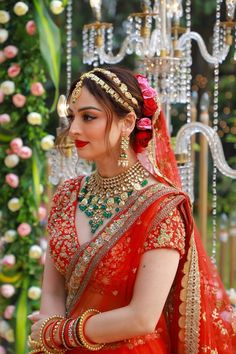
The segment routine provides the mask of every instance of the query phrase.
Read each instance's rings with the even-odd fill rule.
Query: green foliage
[[[26,315],[39,307],[38,300],[33,300],[28,297],[28,291],[31,286],[41,287],[42,264],[40,259],[29,258],[29,250],[32,245],[40,245],[40,241],[45,233],[45,221],[40,221],[38,208],[47,202],[47,198],[43,191],[47,184],[45,170],[45,153],[42,149],[40,143],[42,138],[47,135],[45,131],[49,120],[49,110],[46,104],[46,90],[50,83],[46,75],[45,60],[49,68],[49,73],[56,89],[56,97],[58,93],[60,65],[60,43],[59,32],[46,12],[42,1],[35,0],[34,4],[30,1],[24,1],[29,7],[29,11],[23,16],[19,17],[12,11],[16,1],[8,1],[7,5],[0,2],[0,10],[7,10],[10,15],[10,21],[2,26],[8,31],[9,36],[6,42],[0,44],[0,51],[8,45],[15,45],[18,49],[18,53],[14,58],[8,59],[0,64],[0,84],[8,79],[15,83],[15,92],[10,95],[5,95],[4,100],[0,105],[0,114],[6,113],[10,115],[11,121],[0,126],[0,164],[1,168],[0,181],[0,227],[1,233],[0,242],[1,258],[5,255],[15,255],[16,262],[13,266],[0,265],[0,285],[9,284],[14,286],[15,294],[9,298],[0,296],[0,314],[2,317],[5,309],[8,305],[16,305],[12,319],[8,320],[3,316],[2,320],[6,321],[13,333],[3,336],[3,344],[9,354],[25,354],[27,350],[26,346],[29,324]],[[7,155],[12,153],[9,142],[16,137],[22,138],[24,146],[30,147],[33,153],[31,158],[25,159],[20,158],[19,162],[14,168],[7,167],[4,161]],[[43,10],[47,17],[46,39],[43,48],[41,36],[39,39],[39,32],[42,36],[43,17],[37,16],[37,31],[35,35],[29,35],[26,30],[26,25],[29,20],[35,20],[35,12],[38,8]],[[19,187],[13,188],[7,184],[5,178],[8,173],[13,173],[19,177]],[[33,125],[28,122],[27,115],[32,112],[38,112],[42,118],[42,123],[38,125]],[[17,228],[22,223],[27,223],[32,227],[29,236],[20,237]],[[36,97],[31,91],[31,85],[39,81],[44,87],[45,93]],[[18,92],[26,97],[26,103],[21,107],[16,107],[13,101],[13,97]],[[14,212],[9,209],[8,203],[11,198],[19,198],[21,206],[19,210]],[[13,63],[19,64],[21,71],[16,77],[9,77],[8,70]],[[10,243],[5,236],[8,230],[16,230],[16,238]],[[54,35],[53,42],[48,40]],[[46,50],[50,51],[46,57]],[[40,6],[35,9],[34,5]],[[44,51],[42,55],[40,48]]]
[[[60,36],[60,31],[51,18],[43,2],[44,1],[34,0],[33,1],[35,8],[36,19],[38,27],[39,33],[41,54],[43,57],[47,64],[50,75],[55,87],[55,94],[54,101],[52,107],[52,111],[54,110],[58,99],[59,90],[60,70],[61,45]]]

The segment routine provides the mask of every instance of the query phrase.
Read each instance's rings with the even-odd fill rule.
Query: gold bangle
[[[68,350],[72,350],[73,348],[68,346],[65,339],[65,330],[68,323],[69,321],[70,323],[71,319],[67,319],[64,323],[63,325],[62,332],[62,343],[64,347]]]
[[[27,343],[29,347],[33,349],[37,348],[41,348],[41,346],[40,342],[36,341],[31,338],[31,335],[29,335],[28,338],[28,343]]]
[[[101,349],[105,346],[105,343],[92,343],[88,342],[84,335],[84,326],[86,321],[91,317],[96,314],[102,313],[101,312],[95,309],[89,309],[83,313],[80,318],[78,329],[79,334],[78,332],[80,342],[82,343],[85,348],[90,350],[93,351],[97,351]]]
[[[54,315],[49,317],[42,323],[40,330],[40,343],[42,347],[44,353],[45,352],[47,354],[54,354],[55,352],[59,354],[59,353],[63,353],[66,351],[60,350],[56,350],[58,349],[49,348],[50,349],[49,351],[48,349],[48,347],[45,345],[43,338],[43,331],[46,325],[52,320],[57,320],[64,319],[64,316]],[[52,349],[53,351],[54,352],[50,351]]]

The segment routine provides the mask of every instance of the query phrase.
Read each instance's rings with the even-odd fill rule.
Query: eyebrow
[[[96,110],[101,112],[101,109],[99,109],[93,106],[84,106],[86,107],[82,107],[77,110],[77,112],[80,112],[84,110],[91,109]]]

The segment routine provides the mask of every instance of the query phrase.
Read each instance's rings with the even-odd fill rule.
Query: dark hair
[[[120,67],[110,66],[103,67],[103,68],[117,75],[121,82],[126,84],[128,90],[131,94],[138,101],[138,106],[135,106],[121,91],[116,83],[112,79],[112,78],[99,71],[93,73],[100,78],[106,83],[125,101],[133,108],[138,118],[142,118],[142,112],[143,100],[142,93],[137,80],[132,71],[128,69]],[[87,88],[90,93],[96,98],[99,103],[103,106],[108,118],[106,129],[106,136],[107,138],[111,127],[113,116],[113,112],[121,119],[127,115],[130,111],[117,101],[99,85],[95,82],[88,78],[83,79],[83,86]],[[58,137],[56,143],[59,146],[63,144],[69,130],[68,126]],[[68,102],[76,85],[80,78],[73,82],[70,88],[67,100]],[[131,145],[134,141],[136,127],[130,136],[131,140]]]

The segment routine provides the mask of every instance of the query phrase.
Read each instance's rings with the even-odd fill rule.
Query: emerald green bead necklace
[[[90,176],[86,177],[84,185],[79,193],[78,200],[78,206],[80,210],[86,214],[89,219],[89,223],[92,233],[95,233],[99,226],[103,224],[104,220],[112,217],[115,212],[119,212],[120,208],[125,205],[127,200],[135,190],[139,190],[149,183],[147,179],[149,175],[148,171],[144,169],[144,168],[139,161],[128,169],[115,177],[103,177],[96,171]]]

